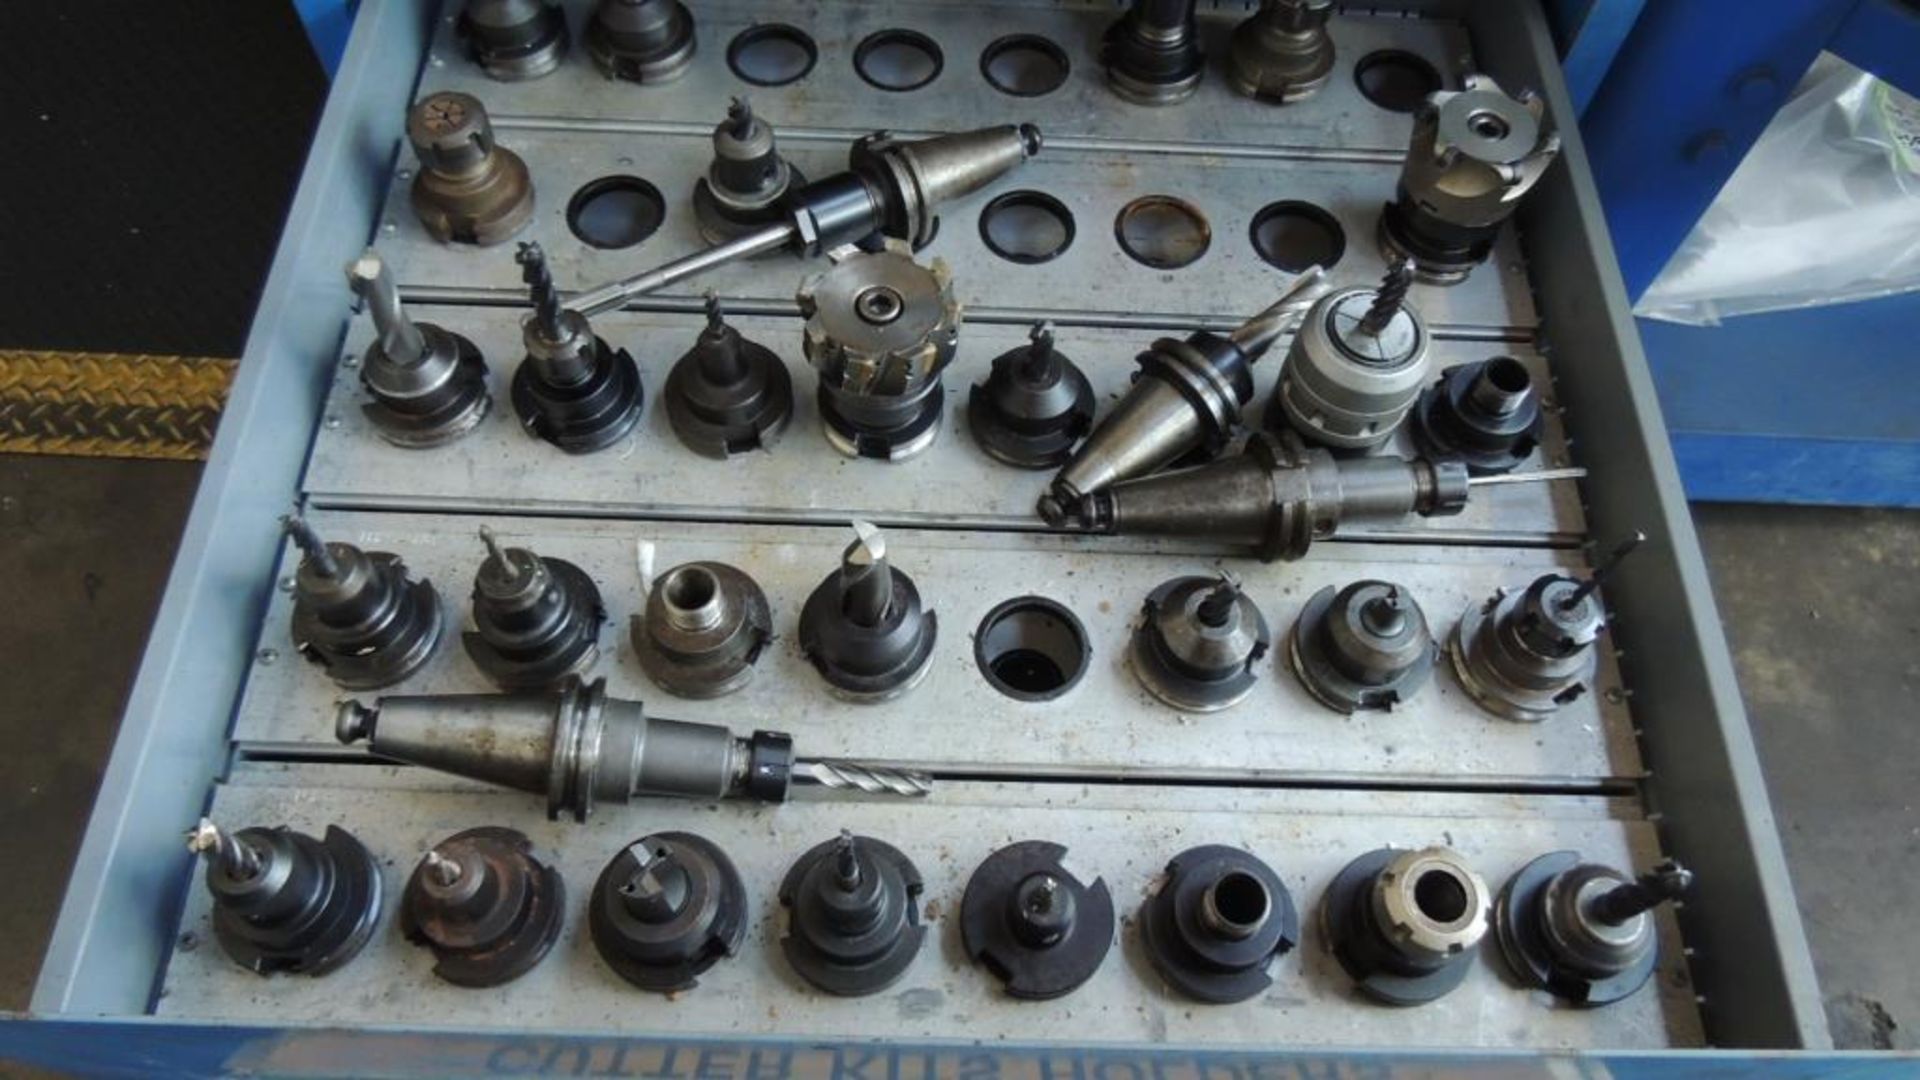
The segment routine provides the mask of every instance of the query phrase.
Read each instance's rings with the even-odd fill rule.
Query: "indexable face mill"
[[[527,431],[568,453],[581,454],[605,449],[625,439],[638,424],[644,403],[644,391],[638,366],[626,349],[615,350],[594,332],[585,316],[560,306],[544,254],[537,244],[522,244],[517,254],[535,309],[521,324],[527,353],[512,379],[512,399],[516,412]]]
[[[831,252],[832,268],[805,281],[796,298],[805,319],[802,350],[819,375],[817,398],[829,443],[846,456],[901,461],[922,452],[936,439],[945,410],[941,377],[957,348],[961,313],[945,263],[937,259],[927,266],[914,261],[903,242],[889,239],[882,250],[870,252],[848,246]]]
[[[919,911],[924,880],[907,855],[883,841],[842,831],[838,838],[821,843],[803,854],[785,874],[778,896],[788,915],[781,945],[791,968],[816,989],[840,996],[862,996],[878,992],[900,979],[918,952],[927,932]]]
[[[1248,549],[1265,562],[1303,558],[1314,541],[1333,535],[1344,521],[1456,514],[1465,506],[1469,485],[1465,466],[1456,461],[1432,461],[1381,456],[1340,459],[1325,449],[1306,447],[1293,432],[1253,434],[1240,454],[1213,463],[1129,481],[1080,500],[1060,524],[1087,531],[1117,535],[1191,537]]]
[[[1192,96],[1204,75],[1205,65],[1195,14],[1196,0],[1133,0],[1129,10],[1111,25],[1103,38],[1101,56],[1106,67],[1108,86],[1121,98],[1139,105],[1158,106],[1178,103]]]
[[[1068,849],[1056,843],[1033,840],[1014,843],[994,851],[976,868],[967,883],[959,913],[965,952],[1002,982],[1009,996],[1024,1000],[1051,1000],[1073,992],[1097,971],[1114,941],[1116,924],[1113,900],[1104,880],[1097,878],[1087,885],[1062,865]]]
[[[1228,708],[1247,697],[1258,678],[1256,665],[1269,651],[1272,637],[1264,615],[1233,579],[1196,575],[1174,578],[1155,588],[1145,601],[1140,622],[1130,640],[1129,659],[1132,670],[1144,688],[1163,703],[1186,712],[1212,712]]]
[[[694,988],[700,975],[736,952],[745,935],[750,918],[746,890],[735,865],[718,845],[698,834],[669,831],[642,837],[618,852],[599,876],[589,902],[589,928],[596,950],[614,971],[638,988],[660,993],[676,993]]]
[[[590,575],[569,561],[539,555],[525,547],[501,547],[491,530],[484,527],[479,532],[488,554],[475,575],[472,594],[473,629],[463,634],[464,647],[476,665],[496,684],[508,690],[544,688],[589,671],[599,659],[599,640],[606,616],[600,593]]]
[[[745,97],[732,98],[727,117],[715,128],[712,136],[713,158],[706,174],[696,182],[692,200],[700,236],[710,244],[719,244],[783,219],[788,212],[785,203],[788,192],[805,186],[806,178],[777,151],[774,128],[755,113]]]
[[[1348,715],[1361,710],[1392,709],[1407,702],[1427,681],[1441,651],[1417,602],[1403,586],[1380,580],[1362,580],[1338,589],[1327,585],[1308,600],[1288,637],[1288,660],[1308,691],[1329,708]]]
[[[685,699],[709,699],[738,691],[752,680],[757,662],[772,639],[771,607],[760,585],[746,573],[728,564],[702,561],[680,564],[660,574],[653,584],[643,612],[631,618],[633,648],[644,672],[663,690]]]
[[[807,258],[879,235],[900,239],[917,249],[930,241],[938,225],[937,207],[989,185],[1041,150],[1041,132],[1031,124],[1010,124],[905,141],[883,130],[856,140],[849,150],[849,169],[790,191],[782,219],[729,241],[632,276],[576,294],[567,305],[584,316],[615,308],[630,300],[736,261],[783,249]]]
[[[1468,74],[1461,90],[1432,93],[1415,113],[1414,126],[1394,202],[1387,203],[1380,221],[1379,240],[1389,259],[1411,258],[1421,281],[1440,285],[1457,284],[1488,257],[1500,227],[1559,154],[1559,134],[1547,130],[1544,101],[1529,92],[1513,98],[1487,75]]]
[[[1269,431],[1288,425],[1309,441],[1338,450],[1365,450],[1379,445],[1390,438],[1417,401],[1430,368],[1429,336],[1423,319],[1405,299],[1414,272],[1404,260],[1393,267],[1378,288],[1348,288],[1327,294],[1306,314],[1288,352],[1265,419]]]
[[[319,976],[337,969],[355,957],[372,937],[381,909],[382,881],[377,860],[349,831],[331,825],[319,839],[286,827],[255,827],[229,832],[204,817],[187,835],[188,850],[205,858],[205,885],[212,898],[214,932],[224,952],[238,965],[262,975],[283,973]]]
[[[1243,1001],[1262,993],[1273,983],[1268,971],[1274,960],[1292,950],[1301,938],[1298,914],[1284,882],[1266,863],[1243,849],[1221,845],[1207,845],[1184,850],[1169,862],[1140,914],[1141,935],[1154,968],[1173,988],[1196,1000],[1220,1005]]]
[[[1490,360],[1449,367],[1421,395],[1409,419],[1415,443],[1427,457],[1455,457],[1465,462],[1471,475],[1484,476],[1508,473],[1526,461],[1540,442],[1543,425],[1542,403],[1527,365],[1512,357],[1497,357]]]
[[[671,82],[685,73],[696,51],[695,23],[690,10],[679,0],[600,0],[590,17],[584,33],[585,48],[604,77],[646,84]]]
[[[994,359],[988,379],[971,387],[968,404],[969,427],[976,443],[992,458],[1015,467],[1033,469],[1053,468],[1065,463],[1077,443],[1091,428],[1096,406],[1092,386],[1079,367],[1055,349],[1052,325],[1043,322],[1032,327],[1029,344],[1003,353]]]
[[[1635,879],[1609,866],[1585,862],[1577,851],[1556,851],[1532,860],[1506,883],[1494,905],[1494,928],[1503,956],[1514,975],[1528,985],[1545,990],[1577,1007],[1597,1007],[1627,998],[1643,986],[1652,974],[1658,959],[1658,935],[1652,909],[1680,898],[1691,885],[1693,874],[1670,859]]]
[[[1322,937],[1360,992],[1384,1004],[1410,1006],[1432,1001],[1454,989],[1465,979],[1489,924],[1491,901],[1485,882],[1458,854],[1442,846],[1415,850],[1378,849],[1354,859],[1336,877],[1321,900]]]
[[[456,25],[458,33],[466,40],[471,56],[488,77],[502,81],[522,81],[542,77],[556,69],[568,50],[569,34],[565,11],[553,0],[467,0]]]
[[[678,360],[668,375],[663,398],[670,425],[683,445],[703,456],[720,459],[758,449],[770,449],[784,433],[793,411],[792,380],[784,362],[769,348],[748,339],[727,323],[718,297],[710,292],[706,300],[707,323],[692,348]]]
[[[564,881],[558,870],[534,857],[531,841],[516,829],[481,827],[460,832],[436,844],[414,868],[401,899],[399,914],[401,931],[410,942],[429,949],[435,958],[434,974],[453,985],[476,988],[503,985],[530,971],[547,955],[562,930],[567,903]]]
[[[867,794],[918,797],[931,791],[931,779],[924,773],[848,760],[795,758],[790,736],[765,730],[740,738],[721,726],[649,717],[639,702],[609,698],[604,679],[585,685],[573,679],[548,694],[384,696],[369,704],[347,699],[336,706],[336,736],[343,745],[364,742],[375,756],[547,797],[549,818],[567,813],[584,822],[599,802],[626,804],[638,795],[703,799],[748,798],[766,802],[784,802],[794,784]]]
[[[1038,513],[1056,527],[1075,514],[1080,501],[1119,482],[1149,475],[1191,455],[1214,457],[1226,447],[1239,428],[1241,408],[1253,395],[1251,367],[1293,323],[1303,315],[1325,289],[1324,273],[1317,266],[1299,274],[1275,303],[1224,336],[1203,330],[1183,340],[1161,338],[1137,358],[1139,369],[1132,386],[1063,467],[1039,502]]]
[[[488,370],[480,351],[470,340],[433,324],[413,322],[402,308],[389,270],[377,253],[370,249],[347,267],[348,282],[374,320],[379,336],[360,358],[359,378],[370,399],[362,409],[384,441],[406,448],[429,448],[449,443],[475,428],[490,411],[492,400],[488,385]]]
[[[1336,51],[1326,27],[1334,9],[1333,0],[1263,0],[1257,12],[1242,22],[1233,32],[1227,56],[1226,76],[1230,86],[1239,94],[1274,104],[1292,103],[1310,97],[1329,81]]]
[[[924,607],[912,578],[891,564],[884,535],[868,522],[854,522],[855,539],[843,552],[841,565],[811,593],[801,612],[798,637],[800,649],[840,698],[863,703],[889,700],[914,688],[927,674],[938,630],[937,615]]]
[[[526,164],[516,153],[498,145],[485,108],[478,99],[462,92],[437,92],[415,104],[407,117],[407,135],[420,164],[411,189],[411,205],[427,231],[441,242],[487,246],[504,242],[519,232],[531,219],[534,208],[534,191]]]
[[[411,580],[398,554],[364,551],[348,542],[324,542],[305,520],[287,516],[281,526],[304,554],[295,573],[291,634],[297,651],[322,668],[337,685],[350,690],[380,689],[403,681],[424,665],[439,643],[444,618],[438,594],[427,580]]]

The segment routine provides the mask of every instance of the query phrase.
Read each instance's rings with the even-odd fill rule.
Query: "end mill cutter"
[[[704,799],[747,798],[768,802],[785,802],[793,784],[915,798],[931,792],[931,777],[912,770],[845,760],[795,758],[790,735],[762,730],[741,738],[722,726],[649,717],[639,702],[610,698],[603,678],[586,685],[572,679],[550,694],[384,696],[369,705],[346,699],[336,707],[336,737],[343,743],[365,742],[374,755],[548,797],[548,816],[556,820],[564,811],[584,823],[597,802],[629,803],[637,795],[663,795]]]
[[[1163,337],[1138,358],[1139,376],[1108,417],[1097,426],[1055,478],[1039,505],[1040,516],[1057,525],[1082,498],[1119,482],[1148,475],[1197,449],[1216,455],[1227,445],[1240,421],[1240,410],[1253,396],[1251,367],[1317,300],[1326,288],[1323,270],[1316,265],[1299,274],[1275,303],[1223,336],[1203,330],[1182,341]]]
[[[903,142],[884,130],[856,140],[850,151],[848,170],[806,185],[790,194],[785,219],[648,271],[583,292],[568,302],[569,309],[587,316],[620,307],[628,301],[734,261],[784,248],[808,256],[879,233],[902,238],[919,248],[931,240],[936,223],[935,206],[982,189],[1037,153],[1043,144],[1040,129],[1030,124],[997,126]]]

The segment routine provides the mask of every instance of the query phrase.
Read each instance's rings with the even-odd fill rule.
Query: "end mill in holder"
[[[410,579],[398,554],[365,551],[345,542],[326,542],[300,517],[285,517],[281,525],[304,554],[295,573],[291,633],[297,651],[321,667],[338,686],[354,690],[376,689],[396,684],[416,672],[436,650],[445,620],[439,596],[429,581]]]
[[[1162,338],[1136,359],[1140,369],[1131,388],[1073,454],[1039,502],[1039,512],[1050,524],[1061,525],[1083,498],[1123,481],[1146,476],[1196,451],[1210,457],[1223,451],[1238,429],[1242,407],[1254,395],[1251,367],[1326,289],[1323,272],[1316,265],[1299,274],[1275,303],[1225,335],[1202,331],[1181,340]]]
[[[1288,660],[1305,687],[1322,704],[1345,715],[1368,709],[1391,709],[1405,703],[1426,683],[1441,651],[1417,602],[1404,586],[1385,581],[1364,580],[1339,588],[1329,585],[1310,597],[1288,637]]]
[[[1129,10],[1110,26],[1102,41],[1102,61],[1106,65],[1108,86],[1121,97],[1136,104],[1152,106],[1175,104],[1192,96],[1204,75],[1205,65],[1195,13],[1196,0],[1133,0]]]
[[[703,799],[748,798],[768,802],[785,802],[794,783],[833,790],[908,797],[927,795],[933,785],[927,774],[905,769],[845,760],[795,758],[790,736],[764,730],[739,738],[725,727],[648,717],[639,702],[609,698],[604,679],[585,685],[571,679],[556,692],[547,694],[383,696],[369,705],[348,699],[337,706],[335,735],[344,745],[363,741],[376,756],[547,797],[549,818],[567,813],[584,822],[598,802],[629,803],[635,796],[658,795]]]
[[[1605,624],[1605,612],[1595,592],[1603,579],[1646,538],[1637,532],[1615,548],[1609,557],[1586,581],[1559,574],[1545,574],[1521,590],[1500,590],[1493,598],[1471,605],[1457,624],[1448,647],[1453,666],[1466,690],[1482,707],[1499,716],[1520,722],[1540,722],[1590,689],[1598,667],[1596,641]]]
[[[429,949],[435,958],[434,974],[452,984],[469,987],[489,987],[511,982],[532,969],[547,955],[563,928],[567,901],[564,880],[557,869],[535,858],[530,839],[514,829],[484,826],[460,832],[436,844],[414,868],[399,905],[400,929],[408,940]]]
[[[1559,154],[1559,134],[1547,130],[1544,101],[1530,92],[1513,98],[1487,75],[1468,74],[1460,91],[1436,91],[1417,110],[1395,200],[1386,205],[1379,224],[1379,241],[1389,258],[1410,257],[1422,282],[1449,286],[1464,280],[1489,254],[1500,227]]]
[[[261,975],[284,973],[319,976],[337,969],[357,956],[372,936],[381,911],[382,880],[377,860],[357,838],[338,826],[329,826],[321,839],[287,828],[247,828],[230,833],[204,817],[187,835],[188,850],[205,858],[205,884],[213,900],[212,923],[221,948],[234,962]]]
[[[889,700],[915,688],[930,668],[939,623],[935,613],[925,609],[913,579],[890,562],[884,534],[869,523],[854,522],[855,540],[843,551],[841,565],[811,592],[801,612],[798,635],[800,648],[836,694],[846,700],[865,703]]]
[[[1365,450],[1379,445],[1391,437],[1418,399],[1430,367],[1430,340],[1425,322],[1405,298],[1414,272],[1404,259],[1392,267],[1378,288],[1346,288],[1323,296],[1306,315],[1288,351],[1264,420],[1270,431],[1289,425],[1307,440],[1338,450]]]
[[[916,249],[930,241],[937,225],[936,207],[985,187],[1040,151],[1041,132],[1031,124],[992,127],[907,141],[883,131],[855,140],[849,153],[849,169],[790,191],[782,220],[659,267],[575,295],[567,306],[585,316],[613,309],[630,300],[735,261],[782,249],[809,257],[878,234],[902,239]]]
[[[526,163],[515,153],[498,145],[484,105],[466,93],[443,91],[420,100],[408,113],[406,131],[420,165],[411,188],[411,204],[427,231],[440,241],[485,246],[505,242],[527,225],[534,212],[534,190]]]
[[[471,56],[488,77],[502,81],[524,81],[544,76],[557,68],[567,52],[570,39],[565,10],[553,0],[467,0],[456,25],[458,33],[466,40]]]
[[[396,446],[427,449],[450,442],[475,428],[489,413],[492,402],[486,364],[478,348],[468,339],[430,323],[414,323],[402,308],[392,277],[383,259],[371,248],[347,267],[349,284],[373,318],[379,337],[362,355],[359,371],[362,386],[372,399],[362,409],[382,438]]]
[[[1454,461],[1407,460],[1395,457],[1336,458],[1328,450],[1306,447],[1292,431],[1277,436],[1256,432],[1239,455],[1201,466],[1128,481],[1079,500],[1060,521],[1089,531],[1121,535],[1185,536],[1250,548],[1264,561],[1301,559],[1314,541],[1333,535],[1342,522],[1356,519],[1457,514],[1466,504],[1470,481],[1464,465]]]
[[[561,306],[543,252],[537,243],[524,243],[517,254],[535,309],[521,324],[527,353],[512,379],[512,402],[526,430],[568,453],[579,454],[602,450],[623,440],[638,424],[644,403],[644,389],[637,363],[625,349],[616,350],[594,332],[586,316]]]
[[[1153,589],[1143,605],[1141,620],[1129,641],[1129,665],[1144,689],[1165,704],[1185,712],[1211,712],[1229,708],[1246,698],[1259,678],[1257,664],[1270,652],[1271,632],[1263,613],[1232,578],[1191,575],[1174,578]]]
[[[475,575],[472,593],[473,630],[462,635],[468,655],[495,683],[506,689],[538,689],[556,684],[564,678],[583,675],[600,659],[599,641],[606,616],[599,589],[588,574],[570,561],[540,556],[526,547],[501,547],[491,530],[483,526],[479,532],[488,554]]]
[[[1058,467],[1070,457],[1073,447],[1090,430],[1096,407],[1094,391],[1083,371],[1055,348],[1052,325],[1042,322],[1031,328],[1029,344],[1007,351],[994,359],[988,379],[971,387],[968,403],[969,428],[981,449],[996,460],[1020,468],[1041,469]]]
[[[837,839],[825,841],[800,856],[780,883],[779,900],[789,912],[781,946],[792,969],[817,989],[840,996],[862,996],[878,992],[899,979],[916,956],[927,934],[919,908],[924,885],[920,872],[902,851],[882,841],[843,830]]]
[[[1634,880],[1612,867],[1583,861],[1578,851],[1556,851],[1532,860],[1507,882],[1494,904],[1494,930],[1502,953],[1514,975],[1527,984],[1544,989],[1578,1007],[1597,1007],[1624,999],[1644,985],[1652,974],[1658,959],[1658,936],[1651,909],[1679,899],[1691,885],[1693,874],[1670,859]]]
[[[786,211],[784,202],[789,192],[805,186],[805,176],[778,152],[773,127],[755,113],[745,97],[732,98],[727,115],[712,133],[713,157],[706,174],[696,182],[692,200],[698,228],[704,241],[715,245],[781,220]]]
[[[726,321],[718,296],[710,292],[706,299],[707,322],[694,345],[671,369],[663,390],[664,405],[671,427],[684,446],[706,457],[720,459],[757,449],[771,449],[785,431],[793,410],[793,382],[784,362],[768,347],[748,339]]]
[[[1227,52],[1226,77],[1229,84],[1239,94],[1275,104],[1296,102],[1313,95],[1330,80],[1336,49],[1326,27],[1334,8],[1333,0],[1263,0],[1258,10],[1235,29]]]
[[[738,870],[719,845],[698,834],[670,831],[642,837],[619,852],[602,871],[589,899],[589,930],[596,950],[616,973],[640,989],[673,994],[694,988],[700,975],[735,952],[745,937],[751,916],[746,891]]]

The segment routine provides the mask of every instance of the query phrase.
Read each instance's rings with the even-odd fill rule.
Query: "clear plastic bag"
[[[1828,54],[1817,62],[1635,308],[1638,315],[1682,323],[1711,325],[1728,316],[1865,299],[1920,289],[1920,101]]]

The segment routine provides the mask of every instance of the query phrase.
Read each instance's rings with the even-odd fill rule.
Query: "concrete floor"
[[[1920,513],[1709,505],[1695,510],[1762,755],[1836,1038],[1843,1048],[1920,1046],[1907,1024],[1920,1016],[1920,988],[1913,974],[1920,910],[1909,898],[1920,875],[1920,819],[1912,789],[1912,762],[1920,759],[1920,727],[1912,724],[1920,638]],[[197,466],[152,462],[0,456],[0,557],[12,610],[0,623],[0,742],[10,750],[0,761],[0,857],[10,869],[11,899],[0,915],[0,1008],[24,1007],[66,876],[197,478]]]

